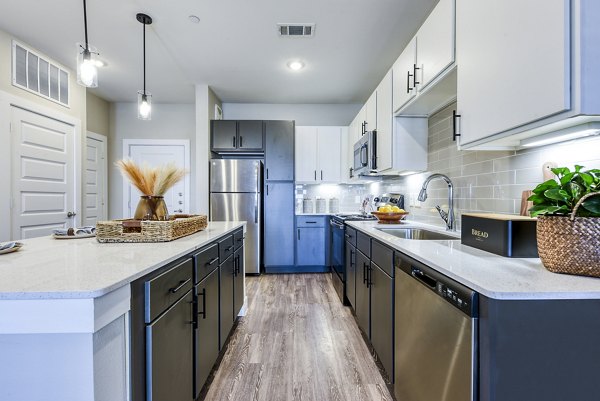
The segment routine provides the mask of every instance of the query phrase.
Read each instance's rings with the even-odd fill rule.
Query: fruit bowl
[[[379,223],[384,224],[399,224],[401,220],[403,220],[409,213],[405,211],[403,212],[372,212],[371,214],[377,218]]]

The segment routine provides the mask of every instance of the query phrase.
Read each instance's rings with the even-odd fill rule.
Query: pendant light
[[[146,34],[145,36],[146,29],[146,25],[152,24],[152,18],[147,15],[142,13],[137,13],[136,18],[139,22],[143,24],[143,90],[138,92],[138,118],[142,120],[151,120],[151,94],[146,91]]]
[[[98,78],[97,59],[98,53],[96,48],[90,46],[88,39],[87,20],[86,0],[83,0],[84,23],[85,37],[85,43],[77,43],[77,80],[78,84],[88,87],[98,87]]]

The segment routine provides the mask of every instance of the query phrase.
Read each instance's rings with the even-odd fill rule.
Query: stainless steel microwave
[[[377,134],[375,130],[371,131],[367,131],[354,146],[354,151],[353,174],[358,176],[365,175],[376,172],[377,166],[377,156],[376,152],[377,146]]]

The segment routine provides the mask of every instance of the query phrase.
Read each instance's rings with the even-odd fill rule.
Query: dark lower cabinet
[[[356,316],[359,326],[369,338],[371,334],[370,329],[370,299],[369,276],[371,267],[369,258],[360,251],[357,250],[355,258],[356,270],[355,296],[356,302],[354,306]]]
[[[146,354],[147,382],[146,401],[188,401],[193,400],[192,391],[193,366],[191,349],[192,339],[193,309],[193,293],[191,290],[162,315],[146,327]]]
[[[371,273],[370,277],[371,293],[371,342],[390,379],[393,380],[394,374],[393,370],[394,366],[394,301],[393,297],[394,289],[394,280],[376,264],[371,261]]]
[[[243,246],[234,251],[234,274],[233,281],[234,289],[233,298],[234,306],[233,310],[234,316],[233,314],[234,319],[239,313],[243,305],[244,301],[244,248]]]
[[[219,354],[219,271],[215,269],[199,283],[195,287],[195,292],[197,296],[196,318],[197,324],[194,336],[194,398],[197,398]]]
[[[346,280],[346,296],[351,306],[351,307],[355,308],[356,302],[356,248],[346,241],[345,254]]]
[[[219,349],[222,348],[233,326],[234,318],[234,277],[235,269],[234,256],[232,255],[219,265],[219,286],[220,290],[219,297],[219,306],[220,316],[219,325],[220,329],[219,340]]]

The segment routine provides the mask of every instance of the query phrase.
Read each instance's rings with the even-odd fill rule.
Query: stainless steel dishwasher
[[[395,322],[395,395],[398,400],[405,401],[473,401],[477,399],[477,318],[478,296],[476,292],[454,281],[417,261],[402,254],[396,253]]]

